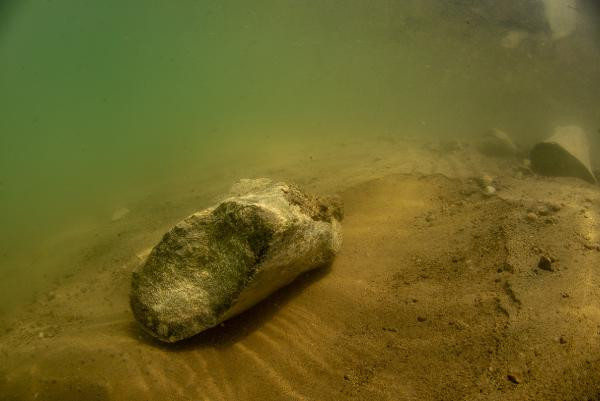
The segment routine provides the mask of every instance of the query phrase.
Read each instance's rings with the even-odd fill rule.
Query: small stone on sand
[[[535,213],[531,212],[528,212],[526,216],[527,220],[531,221],[535,221],[539,218],[538,217]]]
[[[552,266],[552,262],[550,258],[544,255],[542,255],[538,263],[538,268],[539,268],[546,271],[554,271],[553,267]]]
[[[496,188],[492,186],[488,185],[483,190],[484,195],[489,196],[490,196],[496,193]]]
[[[522,380],[518,374],[514,373],[510,373],[507,375],[507,379],[513,383],[516,384],[518,384],[522,382]]]

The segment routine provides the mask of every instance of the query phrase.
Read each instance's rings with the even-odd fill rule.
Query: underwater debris
[[[279,288],[291,282],[301,273],[328,264],[339,249],[342,241],[340,222],[342,218],[341,204],[336,198],[324,198],[308,195],[295,186],[282,183],[274,183],[267,179],[241,180],[232,190],[233,195],[215,206],[189,216],[170,230],[154,248],[143,265],[133,274],[130,301],[135,318],[148,333],[162,341],[175,342],[192,336],[217,325],[254,305]]]

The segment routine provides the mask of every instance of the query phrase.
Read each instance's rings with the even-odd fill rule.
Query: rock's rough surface
[[[145,330],[162,341],[173,342],[187,338],[216,325],[252,306],[277,289],[291,282],[301,273],[328,263],[339,249],[342,241],[340,222],[342,218],[341,204],[336,198],[322,198],[308,195],[295,186],[282,183],[274,183],[267,179],[241,180],[232,188],[231,195],[216,206],[191,215],[172,228],[154,248],[143,265],[133,274],[130,302],[135,317]]]

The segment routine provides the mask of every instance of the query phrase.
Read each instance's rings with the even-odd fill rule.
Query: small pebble
[[[548,202],[547,205],[548,209],[553,212],[557,212],[561,210],[562,206],[560,204],[556,203]]]
[[[537,214],[540,216],[547,216],[549,213],[549,209],[545,206],[538,206],[536,209]]]
[[[527,220],[531,221],[535,221],[539,218],[538,217],[535,213],[531,212],[528,212],[526,216]]]
[[[490,196],[496,193],[496,188],[490,185],[487,185],[483,190],[484,195],[489,196]]]
[[[485,174],[483,175],[477,179],[477,183],[479,184],[481,188],[484,188],[493,184],[493,178],[489,175]]]
[[[418,316],[417,319],[418,322],[424,322],[428,319],[427,318],[422,316]]]
[[[522,383],[520,382],[522,381],[519,375],[514,373],[511,373],[507,375],[507,379],[513,383],[516,384]]]
[[[542,255],[538,263],[537,267],[543,270],[548,271],[554,271],[553,267],[552,266],[552,260],[548,256]]]

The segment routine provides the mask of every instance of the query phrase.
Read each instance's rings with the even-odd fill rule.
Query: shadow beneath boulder
[[[174,343],[163,343],[146,333],[134,320],[131,326],[131,335],[140,338],[141,342],[151,346],[160,348],[166,351],[179,352],[205,347],[224,348],[230,347],[264,325],[284,306],[295,298],[307,287],[320,280],[331,271],[331,263],[302,274],[287,286],[281,288],[251,308],[213,328],[204,331],[190,338]]]

